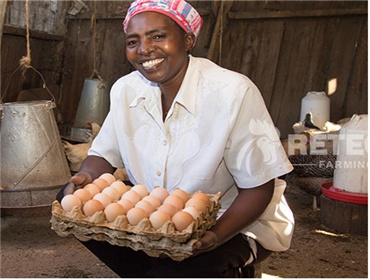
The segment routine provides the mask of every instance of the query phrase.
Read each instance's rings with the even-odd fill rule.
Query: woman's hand
[[[69,194],[73,194],[75,190],[76,190],[92,182],[92,177],[89,173],[81,171],[72,176],[71,179],[71,180],[64,190],[63,194],[65,196]]]
[[[202,238],[198,241],[196,242],[194,246],[195,250],[194,251],[193,256],[210,251],[218,247],[218,239],[216,234],[212,231],[206,231]]]

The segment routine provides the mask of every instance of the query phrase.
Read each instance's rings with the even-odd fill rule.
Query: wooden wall
[[[283,137],[292,132],[292,125],[299,120],[300,101],[308,91],[322,91],[329,92],[328,82],[336,79],[336,87],[330,96],[331,102],[331,120],[335,122],[342,118],[351,116],[355,113],[367,113],[367,2],[362,1],[190,1],[198,10],[205,21],[196,46],[193,51],[194,56],[208,57],[220,65],[247,75],[255,82],[260,89],[272,116]],[[59,107],[66,123],[73,123],[85,78],[91,77],[95,68],[103,79],[113,81],[133,70],[125,58],[122,24],[129,1],[82,1],[86,6],[79,11],[72,1],[56,1],[66,4],[59,10],[64,11],[56,20],[66,27],[63,35],[63,29],[47,31],[50,37],[35,36],[32,40],[34,66],[47,76],[47,83],[60,85]],[[24,34],[14,34],[6,22],[2,48],[2,79],[1,89],[4,90],[4,81],[8,79],[10,72],[24,53],[25,47]],[[16,97],[17,91],[25,87],[37,87],[36,77],[30,77],[7,96],[6,101],[13,101]],[[94,13],[96,3],[96,31],[92,28],[91,19]],[[30,1],[32,6],[45,1]]]

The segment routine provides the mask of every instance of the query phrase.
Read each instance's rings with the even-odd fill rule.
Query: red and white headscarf
[[[183,0],[137,0],[133,2],[128,10],[126,17],[123,23],[124,27],[124,31],[126,32],[128,24],[132,17],[139,13],[152,11],[153,12],[157,12],[165,15],[169,17],[175,21],[185,32],[189,33],[193,33],[195,36],[195,42],[201,30],[203,20],[199,14],[190,4]]]

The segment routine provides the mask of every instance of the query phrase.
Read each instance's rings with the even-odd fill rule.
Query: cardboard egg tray
[[[80,207],[76,207],[69,212],[64,211],[58,201],[54,201],[52,207],[51,227],[59,236],[64,237],[72,234],[78,239],[82,241],[87,241],[93,239],[99,241],[106,241],[113,245],[129,247],[136,251],[140,250],[144,251],[147,255],[154,257],[158,257],[164,254],[176,261],[180,261],[192,255],[193,250],[193,246],[197,240],[199,240],[204,233],[216,223],[217,213],[221,206],[219,201],[221,194],[208,194],[211,202],[207,209],[206,213],[201,213],[201,215],[185,229],[180,232],[176,230],[172,221],[167,221],[160,229],[154,229],[151,225],[148,218],[143,219],[135,226],[129,225],[126,215],[119,216],[112,222],[108,222],[102,210],[89,217],[85,216]]]

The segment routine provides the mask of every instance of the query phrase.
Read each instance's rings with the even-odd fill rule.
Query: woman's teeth
[[[152,68],[154,67],[163,61],[165,59],[161,58],[163,59],[156,59],[149,61],[143,62],[142,64],[144,68]]]

